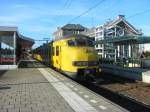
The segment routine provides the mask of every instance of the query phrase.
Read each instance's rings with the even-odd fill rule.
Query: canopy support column
[[[12,64],[16,65],[16,32],[14,32],[13,37],[14,50],[13,59],[14,57],[14,63]]]
[[[119,45],[117,46],[118,52],[118,59],[120,56],[120,46]]]
[[[131,58],[131,44],[129,44],[128,51],[129,49],[128,53],[129,51],[129,58]]]

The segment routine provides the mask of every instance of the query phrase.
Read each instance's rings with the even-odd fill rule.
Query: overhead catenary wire
[[[114,3],[113,1],[113,4],[106,5],[106,7],[101,7],[104,9],[99,10],[101,11],[95,12],[99,14],[106,11],[108,12],[109,9],[109,11],[113,9],[114,6],[115,8],[116,4],[117,6],[119,1],[115,1]],[[92,16],[92,27],[94,27],[94,13]],[[110,5],[110,6],[109,7],[109,5]],[[110,7],[111,7],[111,8],[110,9]]]
[[[73,2],[73,0],[66,0],[60,9],[62,10],[56,13],[58,13],[58,16],[62,16],[64,13],[65,9],[69,8]],[[48,41],[49,39],[44,39],[40,40],[34,40],[38,42]],[[52,35],[53,35],[53,32],[49,33]],[[51,41],[54,39],[50,39],[50,42]]]
[[[68,22],[66,23],[68,24],[76,20],[82,16],[88,13],[99,6],[100,5],[105,1],[107,0],[102,0],[100,1],[88,9],[77,16],[72,19]],[[137,13],[134,14],[126,18],[127,19],[131,18],[135,16],[137,16],[150,11],[150,9],[146,10],[145,10],[141,12]],[[74,1],[73,0],[69,1],[71,0],[67,0],[66,1],[64,4],[64,8],[67,7],[71,7],[69,6],[73,3],[70,1]],[[94,18],[92,15],[92,27],[94,23]],[[61,16],[62,16],[64,12],[60,15]],[[114,5],[113,3],[112,7]],[[107,9],[107,8],[106,7],[106,9]]]
[[[70,7],[73,1],[74,0],[66,0],[62,8],[61,12],[59,16],[62,16],[64,13],[66,9]]]
[[[67,3],[69,4],[66,6],[66,10],[67,9],[72,5],[73,1],[74,0],[69,0],[71,1]]]
[[[91,7],[85,11],[83,12],[79,15],[70,20],[68,23],[70,23],[75,20],[86,14],[97,7],[105,1],[107,0],[101,0],[101,1]]]
[[[66,8],[67,7],[69,6],[67,5],[71,3],[69,2],[73,0],[66,0],[62,5],[60,8],[60,9],[61,10],[56,13],[58,18],[58,16],[62,16],[63,15]]]
[[[67,6],[67,5],[70,1],[71,0],[66,0],[63,6],[63,8]]]
[[[136,16],[146,13],[150,12],[150,9],[146,10],[145,10],[141,12],[136,13],[127,17],[126,19],[129,19]]]
[[[60,10],[59,14],[57,15],[60,17],[64,15],[66,10],[67,9],[72,5],[73,1],[74,0],[66,0],[64,3],[64,4]]]
[[[60,9],[60,10],[57,15],[56,22],[57,20],[57,24],[59,24],[60,20],[61,22],[60,17],[62,20],[63,16],[65,16],[66,13],[65,12],[69,9],[73,2],[73,0],[66,0]],[[52,32],[52,34],[53,34],[53,33]]]

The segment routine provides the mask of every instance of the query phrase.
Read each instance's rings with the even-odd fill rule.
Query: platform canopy
[[[116,37],[103,37],[106,39],[96,41],[95,44],[99,44],[112,43],[121,45],[122,43],[122,45],[125,44],[143,44],[150,43],[150,36],[120,36]]]
[[[18,41],[25,49],[26,47],[31,48],[33,46],[34,42],[34,40],[28,37],[22,36],[24,35],[19,35]]]
[[[16,65],[17,61],[18,63],[19,61],[23,56],[24,58],[25,53],[27,54],[30,50],[33,44],[34,44],[34,40],[30,38],[24,36],[20,34],[17,27],[5,26],[0,26],[0,65]]]
[[[10,46],[13,46],[15,44],[11,42],[12,38],[9,37],[13,37],[16,36],[16,42],[22,45],[23,46],[29,45],[30,47],[34,44],[34,40],[30,38],[24,36],[20,34],[17,27],[2,26],[0,26],[0,38],[1,36],[0,40],[4,43]]]

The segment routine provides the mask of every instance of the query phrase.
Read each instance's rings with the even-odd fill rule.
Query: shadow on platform
[[[100,78],[100,81],[97,82],[101,85],[105,85],[109,84],[107,85],[111,84],[120,83],[121,84],[132,83],[136,83],[136,81],[128,78],[124,78],[120,76],[112,75],[114,74],[104,73],[99,73],[98,78]]]
[[[8,71],[6,70],[0,70],[0,78]]]
[[[9,87],[1,83],[1,79],[5,74],[7,71],[8,70],[0,70],[0,92],[1,90],[10,89],[12,87]]]
[[[19,66],[18,64],[18,68],[45,68],[49,67],[41,63],[36,61],[24,60],[25,61],[20,61]]]

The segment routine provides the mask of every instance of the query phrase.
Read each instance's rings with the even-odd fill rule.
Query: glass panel
[[[81,39],[74,39],[68,40],[68,45],[71,46],[83,46],[94,47],[94,44],[92,40],[88,39],[84,38],[86,39],[82,38],[79,38]]]
[[[14,52],[15,54],[14,49],[14,39],[13,35],[11,36],[0,36],[0,64],[3,65],[10,65],[14,64],[15,59],[14,58],[14,54],[15,56]]]

